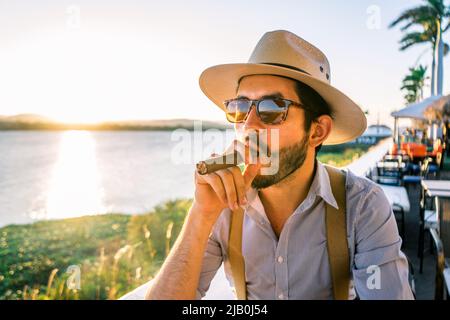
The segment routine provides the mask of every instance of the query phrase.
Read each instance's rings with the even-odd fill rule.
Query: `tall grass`
[[[147,214],[131,216],[114,214],[41,222],[29,225],[4,227],[0,229],[0,259],[0,299],[25,299],[29,300],[48,299],[68,300],[77,299],[116,299],[153,278],[173,245],[180,230],[186,214],[191,204],[191,200],[177,200],[164,203]],[[67,272],[70,266],[78,266],[80,271],[80,289],[72,288],[68,284],[71,274]]]

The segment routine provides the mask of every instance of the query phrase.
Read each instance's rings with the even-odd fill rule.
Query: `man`
[[[366,119],[360,108],[342,93],[330,85],[330,70],[327,58],[322,52],[296,35],[286,31],[273,31],[265,34],[256,47],[248,63],[215,66],[204,71],[200,78],[200,85],[204,93],[226,112],[228,120],[235,123],[236,132],[242,135],[252,131],[277,130],[279,139],[279,168],[274,175],[262,175],[262,164],[250,163],[242,174],[237,166],[205,175],[195,174],[195,197],[181,232],[171,252],[147,293],[147,299],[198,299],[204,296],[216,272],[224,261],[227,279],[236,286],[238,281],[233,276],[228,247],[230,221],[238,208],[245,208],[242,230],[242,254],[245,261],[245,297],[249,299],[333,299],[333,288],[325,222],[325,212],[328,207],[339,209],[330,184],[330,178],[325,167],[315,158],[322,144],[338,144],[353,140],[366,129]],[[347,236],[350,268],[347,273],[351,275],[353,292],[361,299],[413,299],[408,280],[408,262],[400,250],[401,242],[392,210],[381,188],[370,181],[347,172],[345,181],[346,207],[344,232]]]

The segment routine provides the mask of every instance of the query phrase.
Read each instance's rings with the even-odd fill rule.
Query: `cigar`
[[[237,150],[233,150],[229,152],[219,156],[215,156],[203,161],[197,162],[196,166],[198,174],[203,175],[209,174],[214,172],[236,166],[237,166],[245,161]]]
[[[256,138],[256,146],[255,154],[251,154],[249,147],[245,147],[245,144],[237,140],[233,141],[233,144],[227,149],[223,155],[215,156],[203,161],[198,162],[196,165],[197,171],[199,175],[204,175],[212,173],[221,170],[236,166],[248,161],[250,163],[256,163],[260,157],[259,147],[264,147],[267,151],[267,156],[270,157],[271,155],[271,151],[265,143],[264,146],[257,135]],[[246,143],[250,142],[249,141],[249,137],[246,138]]]

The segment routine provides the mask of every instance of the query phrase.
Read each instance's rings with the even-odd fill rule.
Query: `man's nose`
[[[263,129],[264,127],[264,125],[259,118],[256,111],[256,107],[254,106],[253,105],[248,115],[244,124],[244,129],[247,130],[253,129],[254,130]]]

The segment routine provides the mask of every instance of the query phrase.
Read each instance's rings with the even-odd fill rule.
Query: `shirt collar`
[[[327,171],[325,167],[321,162],[317,160],[316,163],[316,170],[314,178],[309,191],[305,199],[299,207],[304,206],[304,204],[311,202],[314,200],[316,196],[320,196],[325,202],[337,209],[339,209],[335,198],[332,191],[329,176]],[[254,208],[257,212],[261,213],[265,213],[263,205],[259,197],[257,190],[253,188],[250,188],[246,195],[248,201],[248,205]]]
[[[333,194],[328,173],[324,165],[320,161],[316,161],[317,165],[316,170],[316,174],[310,189],[310,192],[314,192],[315,194],[319,196],[326,202],[330,205],[339,210],[337,202]]]

